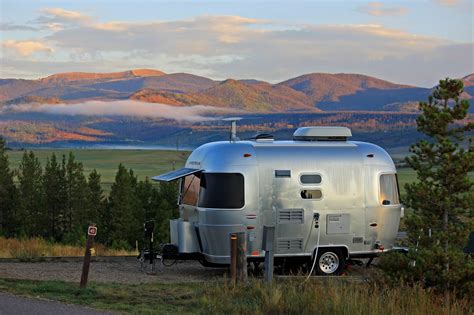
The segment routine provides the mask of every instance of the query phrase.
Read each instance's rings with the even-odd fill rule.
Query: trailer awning
[[[171,171],[158,176],[153,177],[152,180],[157,181],[163,181],[168,182],[179,179],[186,176],[197,173],[202,171],[202,169],[185,168],[181,168],[181,169]]]

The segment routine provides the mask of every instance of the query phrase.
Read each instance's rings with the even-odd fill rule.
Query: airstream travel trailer
[[[351,131],[344,127],[304,127],[296,130],[291,141],[274,141],[270,136],[257,137],[251,141],[237,141],[234,136],[230,141],[214,142],[203,145],[193,151],[186,163],[185,167],[153,178],[159,181],[181,180],[179,202],[180,218],[170,221],[171,245],[178,255],[200,257],[206,262],[216,264],[230,264],[229,234],[237,232],[246,232],[248,261],[263,260],[265,253],[262,249],[263,226],[275,226],[275,259],[295,259],[311,261],[317,247],[317,272],[325,274],[339,273],[346,259],[356,257],[370,257],[392,248],[397,234],[400,219],[403,215],[403,209],[400,203],[395,166],[390,156],[381,148],[373,144],[346,140],[351,136]]]

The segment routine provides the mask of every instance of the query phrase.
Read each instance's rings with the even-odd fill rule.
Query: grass
[[[72,151],[77,161],[83,162],[85,174],[89,174],[95,168],[101,175],[103,187],[106,192],[110,191],[111,186],[114,181],[118,166],[121,162],[126,168],[132,168],[140,180],[144,180],[146,177],[150,178],[170,170],[174,167],[177,168],[183,166],[189,152],[179,151],[153,150],[116,150],[106,149],[108,150],[82,149],[70,150],[68,149],[57,149],[53,150],[47,149],[38,149],[33,151],[44,167],[48,158],[54,152],[60,159],[63,154],[67,155]],[[12,168],[18,168],[24,151],[8,151],[8,154]]]
[[[23,260],[30,260],[43,257],[78,257],[84,255],[84,246],[73,246],[49,242],[41,238],[19,239],[0,237],[0,258],[15,258]],[[102,244],[95,244],[94,248],[93,255],[98,256],[121,256],[136,255],[135,251],[130,252],[130,251],[110,249],[105,248]]]
[[[397,174],[400,191],[400,195],[403,196],[405,195],[405,184],[414,182],[417,178],[416,172],[412,169],[410,168],[400,168],[398,169],[397,170]]]
[[[126,284],[104,284],[90,283],[87,289],[82,290],[78,288],[78,284],[59,281],[40,281],[18,280],[0,279],[0,291],[21,295],[44,298],[72,304],[78,304],[98,309],[115,311],[123,313],[144,314],[190,314],[196,312],[199,302],[200,288],[201,284],[185,283],[187,284],[142,284],[138,285]]]
[[[68,303],[83,305],[99,309],[138,314],[168,314],[172,313],[187,314],[193,313],[202,314],[381,314],[385,315],[398,314],[471,314],[474,306],[466,299],[457,299],[451,296],[449,305],[443,305],[443,298],[429,290],[401,285],[395,288],[390,288],[368,283],[342,281],[338,279],[318,279],[304,283],[300,280],[277,281],[271,286],[266,286],[259,280],[251,279],[249,284],[233,287],[227,280],[202,283],[163,284],[159,283],[135,285],[129,284],[105,284],[91,283],[87,289],[83,290],[78,289],[78,284],[56,281],[4,280],[0,279],[0,291],[55,300]]]
[[[85,173],[89,173],[94,169],[101,173],[103,183],[105,188],[109,187],[114,182],[116,172],[120,162],[127,168],[132,168],[139,179],[145,179],[145,177],[151,177],[173,169],[173,166],[177,168],[182,166],[190,152],[184,151],[156,150],[123,150],[101,149],[77,149],[73,150],[65,149],[38,149],[33,151],[44,167],[48,157],[54,152],[59,157],[66,155],[71,151],[75,156],[77,161],[83,162]],[[402,196],[404,193],[404,187],[405,183],[416,181],[416,173],[410,168],[399,168],[397,171]],[[8,151],[11,166],[16,169],[20,163],[24,151]],[[474,173],[470,175],[474,180]]]
[[[89,173],[95,168],[102,176],[102,183],[105,190],[109,191],[111,186],[114,181],[118,165],[121,163],[128,168],[132,168],[139,179],[143,179],[163,173],[177,167],[181,167],[184,163],[183,157],[187,158],[189,152],[183,152],[160,150],[105,150],[79,149],[75,150],[61,149],[52,150],[46,149],[39,149],[33,151],[44,167],[48,157],[54,152],[57,156],[67,155],[71,150],[75,156],[77,161],[83,162],[85,173]],[[412,169],[406,168],[398,169],[401,192],[404,193],[404,184],[412,181],[416,179],[416,175]],[[22,151],[9,151],[8,153],[12,167],[17,168],[20,163],[23,153]]]

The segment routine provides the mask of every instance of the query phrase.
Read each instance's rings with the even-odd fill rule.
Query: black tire
[[[321,275],[329,276],[340,275],[345,266],[346,261],[345,256],[342,250],[337,248],[319,248],[318,255],[315,268],[316,274]]]

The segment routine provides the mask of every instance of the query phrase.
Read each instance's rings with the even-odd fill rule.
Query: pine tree
[[[87,205],[87,182],[83,172],[83,167],[82,163],[76,161],[72,152],[70,152],[68,156],[67,163],[65,164],[66,192],[67,198],[65,219],[66,223],[65,231],[68,236],[68,241],[71,242],[78,241],[82,236],[85,227],[88,223],[86,219]],[[63,161],[66,159],[63,155]]]
[[[43,207],[42,174],[42,169],[39,161],[31,150],[29,153],[25,152],[20,163],[18,175],[19,185],[19,204],[18,219],[22,230],[21,233],[31,236],[41,236],[46,234],[48,228],[44,224],[45,211]]]
[[[16,186],[13,181],[14,173],[10,169],[8,156],[6,153],[6,142],[0,137],[0,235],[14,236],[18,225],[17,218],[17,212],[16,214],[18,197]]]
[[[88,204],[86,216],[86,219],[88,222],[97,223],[97,221],[103,211],[104,203],[104,193],[101,184],[101,176],[95,168],[89,175],[88,180],[88,198],[87,196]]]
[[[167,183],[163,182],[160,182],[159,189],[155,195],[154,202],[154,208],[156,209],[155,220],[157,228],[157,240],[161,243],[165,243],[170,241],[169,222],[172,219],[179,217],[178,207],[176,206],[178,191],[176,182],[171,182]]]
[[[106,243],[108,239],[110,219],[107,214],[104,193],[101,184],[101,176],[95,168],[89,175],[88,180],[88,191],[87,204],[86,221],[90,223],[95,223],[100,231],[96,238],[98,242]]]
[[[48,157],[45,168],[43,180],[44,200],[47,213],[47,218],[48,232],[47,236],[51,237],[57,241],[61,240],[64,233],[64,219],[66,208],[67,195],[66,192],[66,181],[64,164],[61,166],[58,162],[55,154],[53,153],[50,159]]]
[[[140,206],[141,211],[137,213],[137,219],[144,222],[145,221],[154,219],[155,209],[154,209],[152,200],[154,191],[156,189],[147,177],[144,181],[139,181],[137,185],[136,193]]]
[[[410,148],[412,155],[407,158],[407,162],[417,173],[417,181],[406,185],[406,204],[413,210],[413,214],[407,216],[407,232],[412,247],[408,256],[400,259],[398,266],[391,264],[396,269],[393,275],[412,281],[420,281],[427,286],[433,286],[441,290],[454,289],[465,292],[473,290],[474,266],[472,259],[466,260],[462,251],[466,243],[469,232],[473,230],[474,202],[474,186],[467,173],[474,171],[474,149],[470,140],[467,144],[464,140],[464,134],[474,129],[474,124],[462,122],[468,113],[469,102],[459,99],[464,87],[462,81],[447,79],[441,81],[427,102],[420,103],[421,114],[417,120],[418,131],[424,133],[429,139],[419,141]]]
[[[155,220],[155,215],[156,209],[153,202],[154,193],[156,189],[146,176],[145,181],[139,181],[137,185],[136,191],[136,195],[138,200],[139,205],[137,210],[135,214],[137,222],[142,223],[151,220]],[[137,238],[142,242],[147,241],[142,238],[143,234],[143,226],[138,225],[136,229],[137,233]]]
[[[135,196],[137,180],[132,171],[129,171],[120,163],[115,179],[115,181],[112,185],[109,197],[109,206],[111,218],[111,230],[110,235],[112,243],[115,247],[134,247],[135,241],[140,235],[137,235],[137,229],[141,226],[141,222],[138,221],[135,213],[139,205],[136,195]]]

